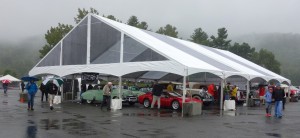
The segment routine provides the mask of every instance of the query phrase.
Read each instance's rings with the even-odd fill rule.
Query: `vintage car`
[[[103,100],[103,90],[95,89],[91,90],[89,90],[81,94],[81,98],[87,102],[87,103],[102,102]],[[140,95],[144,94],[144,92],[138,91],[133,91],[125,89],[122,89],[121,95],[122,101],[123,103],[127,103],[131,105],[133,105],[138,101],[137,97]],[[119,98],[119,89],[113,89],[113,91],[111,95],[111,98],[114,99]]]
[[[170,108],[174,110],[177,110],[182,108],[182,95],[176,92],[163,92],[161,96],[161,107],[168,108]],[[146,92],[148,93],[139,96],[138,99],[139,103],[142,104],[147,108],[151,106],[152,100],[153,99],[152,92]],[[202,103],[202,101],[198,99],[186,97],[185,102],[197,102]],[[156,104],[154,105],[157,105],[157,101]]]
[[[192,96],[192,97],[200,100],[203,101],[203,104],[206,105],[206,106],[211,104],[212,102],[213,104],[213,98],[210,94],[209,95],[207,91],[208,90],[202,89],[208,87],[205,85],[195,84],[191,87],[193,88],[187,88],[187,95],[185,96],[189,97]],[[176,92],[182,95],[183,93],[182,83],[178,82],[171,82],[173,86],[174,92]],[[163,86],[164,90],[165,93],[167,88],[167,87],[169,84],[169,82],[167,81],[160,81],[159,84]]]

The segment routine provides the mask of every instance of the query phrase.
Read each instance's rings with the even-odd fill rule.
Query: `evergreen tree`
[[[176,38],[178,37],[178,32],[175,30],[178,28],[171,26],[173,25],[168,24],[164,27],[160,27],[158,31],[155,32],[161,34],[162,34]]]
[[[90,8],[90,11],[89,11],[84,8],[82,9],[78,8],[78,12],[77,17],[74,17],[74,20],[77,25],[88,13],[90,13],[94,14],[99,15],[99,13],[96,9],[92,8]]]
[[[228,35],[227,32],[226,28],[222,28],[218,29],[218,35],[217,37],[213,36],[211,36],[212,41],[211,43],[211,47],[217,48],[220,49],[227,50],[229,49],[231,40],[227,40]]]
[[[46,42],[48,42],[42,47],[43,48],[39,50],[40,56],[40,58],[43,58],[58,42],[74,27],[71,25],[63,24],[59,23],[57,27],[51,27],[47,32],[45,35]]]
[[[209,41],[207,33],[202,30],[201,28],[198,28],[194,30],[194,32],[190,37],[192,42],[204,45],[209,46],[210,41]]]

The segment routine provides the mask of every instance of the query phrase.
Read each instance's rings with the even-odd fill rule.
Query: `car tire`
[[[143,102],[143,104],[145,108],[149,108],[151,104],[149,99],[145,99]]]
[[[176,100],[172,101],[171,106],[171,107],[173,110],[177,110],[180,109],[180,105],[179,101]]]
[[[95,100],[94,99],[92,100],[87,100],[85,101],[89,104],[93,104]]]
[[[191,97],[199,100],[202,100],[200,96],[198,95],[194,95]]]

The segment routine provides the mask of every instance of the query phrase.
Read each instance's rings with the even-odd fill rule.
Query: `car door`
[[[160,99],[161,99],[160,103],[161,101],[161,106],[164,107],[166,106],[166,102],[168,98],[167,97],[166,92],[163,92]]]

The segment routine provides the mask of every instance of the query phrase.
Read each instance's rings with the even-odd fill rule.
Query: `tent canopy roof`
[[[9,75],[6,75],[2,77],[0,77],[0,81],[4,80],[17,81],[22,81],[18,79],[8,74]]]
[[[281,81],[291,81],[283,77],[252,62],[247,60],[228,51],[213,48],[201,45],[191,42],[154,33],[149,31],[143,30],[121,23],[99,16],[89,14],[75,27],[29,72],[30,75],[47,74],[54,74],[60,76],[64,76],[84,72],[94,72],[114,75],[119,76],[127,75],[135,72],[148,71],[153,73],[145,73],[139,77],[162,77],[167,75],[163,73],[171,73],[183,76],[193,74],[200,72],[207,72],[212,73],[222,78],[225,78],[234,75],[239,75],[244,77],[249,80],[253,78],[260,77],[266,80],[275,79]]]

